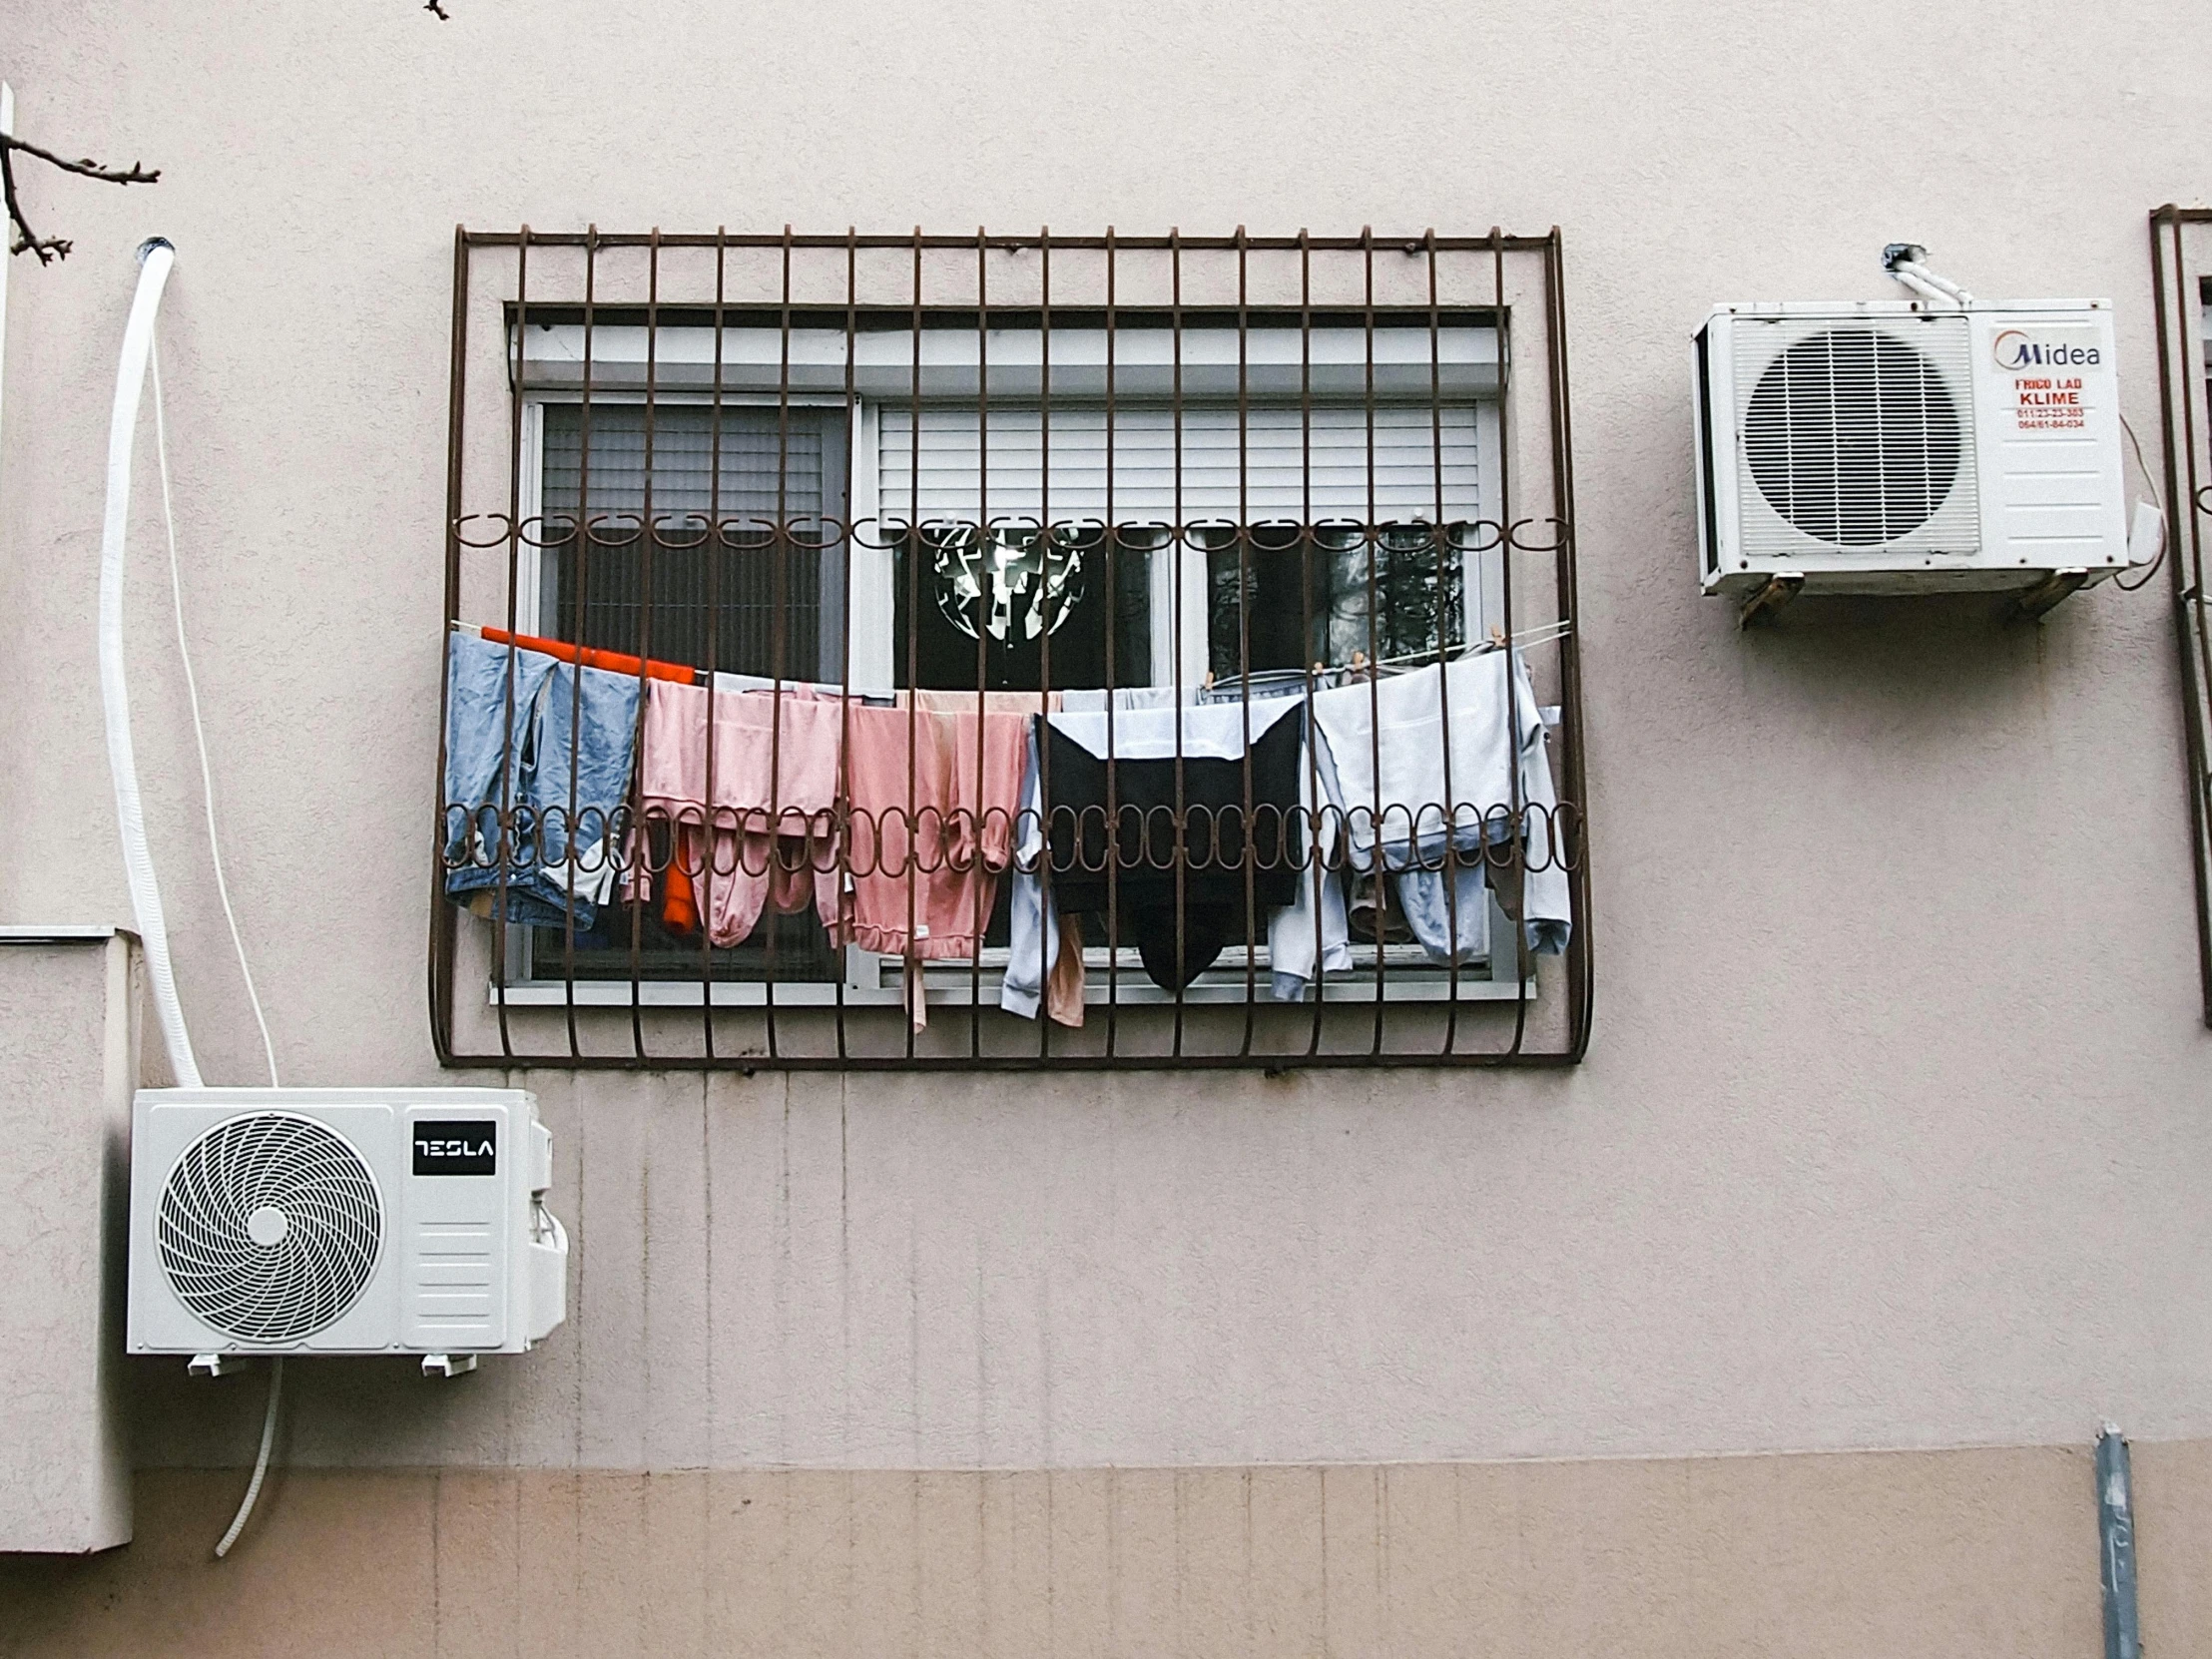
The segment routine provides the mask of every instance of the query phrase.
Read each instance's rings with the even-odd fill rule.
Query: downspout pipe
[[[2100,1575],[2105,1659],[2140,1659],[2141,1649],[2137,1602],[2135,1543],[2128,1443],[2115,1423],[2105,1422],[2096,1444],[2095,1463],[2100,1542]]]
[[[99,595],[99,670],[106,735],[126,875],[137,928],[145,956],[151,993],[174,1079],[181,1088],[203,1086],[174,981],[161,896],[146,835],[131,730],[123,634],[124,582],[135,434],[158,308],[176,256],[168,240],[154,237],[137,251],[141,269],[124,335],[110,425]]]

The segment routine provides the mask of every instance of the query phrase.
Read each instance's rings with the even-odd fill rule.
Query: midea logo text
[[[1992,342],[1993,357],[2000,368],[2016,371],[2043,368],[2098,365],[2102,359],[2097,347],[2066,344],[2048,344],[2033,340],[2019,329],[2005,329],[1996,334]]]

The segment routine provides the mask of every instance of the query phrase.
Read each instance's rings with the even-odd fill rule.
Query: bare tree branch
[[[31,252],[43,265],[67,258],[74,244],[63,238],[40,238],[28,224],[19,201],[13,159],[17,152],[31,156],[63,172],[99,182],[123,185],[158,183],[161,171],[147,169],[135,161],[129,169],[112,168],[88,158],[69,160],[28,141],[0,133],[0,195],[4,200],[9,229],[9,256]],[[442,21],[451,20],[441,0],[425,0],[424,8]]]
[[[157,183],[160,170],[148,170],[135,161],[129,169],[112,168],[87,158],[70,161],[31,142],[7,135],[0,135],[0,195],[4,197],[10,228],[10,256],[30,251],[42,265],[67,257],[74,245],[64,238],[39,238],[29,225],[19,203],[13,160],[16,152],[29,155],[61,171],[92,180],[124,185]]]

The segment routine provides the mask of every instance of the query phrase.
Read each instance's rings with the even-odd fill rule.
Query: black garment
[[[1123,936],[1134,942],[1147,975],[1158,987],[1173,992],[1186,988],[1216,960],[1224,949],[1245,939],[1243,904],[1186,903],[1180,959],[1175,929],[1176,911],[1172,900],[1166,904],[1129,906]],[[1255,938],[1264,937],[1264,928],[1255,931]]]
[[[1242,759],[1118,760],[1111,767],[1119,833],[1114,837],[1117,866],[1112,886],[1126,920],[1121,935],[1137,947],[1149,977],[1172,992],[1190,984],[1229,944],[1264,936],[1265,920],[1247,911],[1247,883],[1253,913],[1295,902],[1305,835],[1298,810],[1303,710],[1278,717]],[[1050,877],[1061,913],[1105,912],[1109,905],[1107,814],[1109,764],[1043,721],[1048,766],[1043,776]],[[1181,769],[1182,831],[1179,857],[1176,814],[1178,764]],[[1178,866],[1181,872],[1182,952],[1177,961]]]

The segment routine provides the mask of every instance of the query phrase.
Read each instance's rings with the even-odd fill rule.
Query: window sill
[[[572,994],[561,981],[530,981],[487,986],[486,1005],[514,1008],[700,1008],[704,998],[700,981],[577,981]],[[837,986],[824,981],[780,982],[773,986],[775,1006],[787,1008],[899,1008],[903,1005],[894,964],[882,988]],[[1312,1007],[1312,1002],[1277,1002],[1269,993],[1269,974],[1264,962],[1255,969],[1250,996],[1243,969],[1209,971],[1183,993],[1184,1005],[1238,1006],[1250,1000],[1256,1007],[1292,1010]],[[1085,983],[1086,1007],[1172,1007],[1177,999],[1138,972],[1124,971],[1111,986],[1101,970]],[[1382,991],[1385,1002],[1438,1003],[1454,1000],[1449,970],[1428,966],[1405,968],[1391,966]],[[1492,979],[1483,964],[1472,964],[1458,972],[1456,1001],[1477,1003],[1539,1001],[1538,980]],[[933,968],[925,976],[930,1007],[970,1007],[976,987],[969,969]],[[1372,968],[1333,976],[1324,983],[1323,1000],[1330,1004],[1374,1004],[1378,988]],[[770,987],[762,982],[721,982],[711,985],[713,1007],[762,1007],[768,1004]],[[986,967],[979,983],[985,1008],[998,1006],[1000,974]]]

